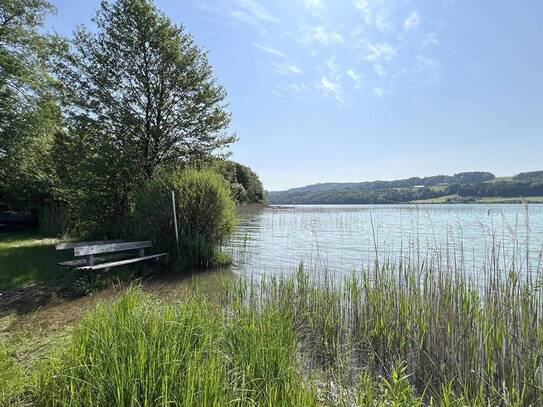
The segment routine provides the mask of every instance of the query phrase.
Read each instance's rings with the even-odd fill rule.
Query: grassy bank
[[[218,303],[210,303],[204,295],[196,293],[179,302],[164,302],[142,294],[135,288],[112,305],[106,302],[87,315],[73,333],[69,346],[53,353],[53,358],[33,368],[17,397],[37,405],[125,405],[129,406],[180,405],[362,405],[501,405],[506,406],[541,405],[543,401],[541,366],[543,351],[542,298],[539,277],[525,281],[513,272],[504,278],[491,269],[485,274],[484,288],[453,273],[440,273],[430,266],[418,270],[402,265],[395,267],[389,265],[368,270],[339,284],[324,275],[312,280],[301,266],[296,276],[261,281],[241,280],[225,287]]]

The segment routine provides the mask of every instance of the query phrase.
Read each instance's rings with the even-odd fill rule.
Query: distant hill
[[[464,172],[452,175],[440,175],[428,177],[414,177],[406,179],[390,181],[379,181],[352,183],[324,183],[295,188],[284,191],[273,191],[268,193],[268,203],[273,204],[375,204],[421,202],[440,203],[489,201],[500,202],[502,197],[504,202],[509,202],[526,197],[543,197],[543,171],[521,173],[511,177],[496,178],[491,172]],[[538,201],[537,198],[530,201]]]

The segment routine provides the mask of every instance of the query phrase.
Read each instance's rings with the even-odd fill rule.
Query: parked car
[[[19,213],[11,211],[9,212],[0,212],[0,231],[30,230],[35,230],[38,226],[38,220],[36,216],[30,213]]]

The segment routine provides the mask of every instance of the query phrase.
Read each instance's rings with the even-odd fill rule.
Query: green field
[[[445,195],[447,196],[436,197],[438,198],[420,200],[412,201],[412,203],[421,204],[434,204],[457,203],[490,203],[495,204],[518,203],[543,203],[543,197],[532,197],[518,198],[496,197],[491,197],[473,198],[467,197],[463,198],[456,195]]]

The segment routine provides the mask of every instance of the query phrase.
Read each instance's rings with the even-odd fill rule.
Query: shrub
[[[179,258],[184,267],[204,267],[224,262],[225,256],[219,252],[218,245],[233,232],[236,222],[235,205],[231,197],[228,184],[219,174],[209,170],[200,171],[191,169],[185,170],[160,170],[144,184],[137,195],[134,220],[136,233],[140,238],[152,239],[158,247],[171,253],[175,258]],[[180,249],[177,253],[172,203],[172,190],[175,195],[177,220],[180,244]]]

